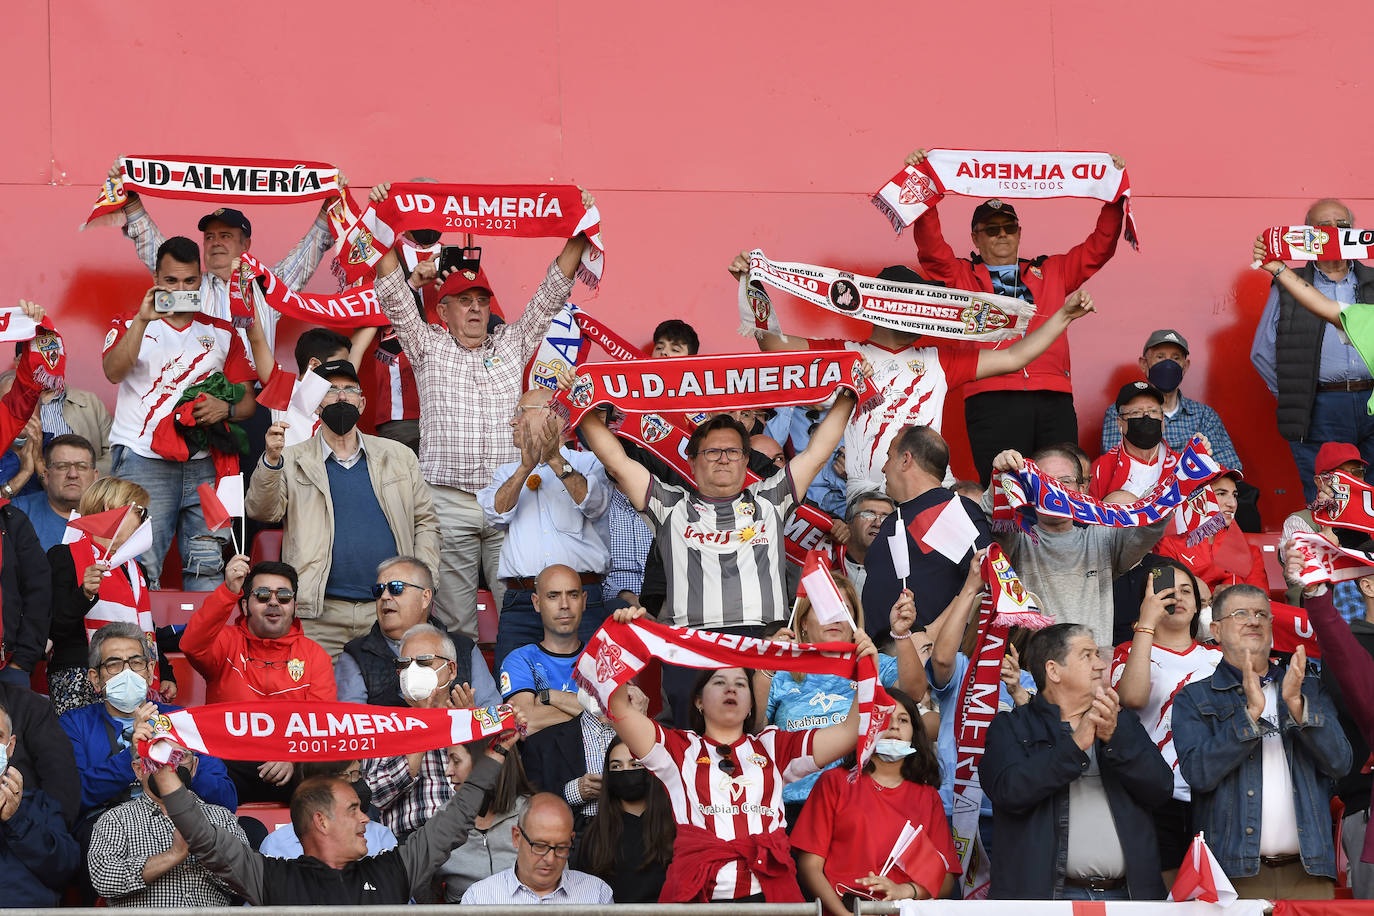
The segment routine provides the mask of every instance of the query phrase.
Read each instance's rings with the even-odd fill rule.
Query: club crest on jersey
[[[736,509],[737,514],[744,516],[753,517],[755,513],[755,504],[751,501],[742,501]]]
[[[760,754],[755,753],[748,758],[756,767],[763,768],[768,764],[767,758]]]
[[[924,361],[918,359],[914,359],[907,362],[907,366],[918,379],[923,375],[926,369]]]
[[[1031,266],[1028,272],[1038,279],[1043,279],[1043,273],[1040,267],[1035,266]]]
[[[212,336],[199,336],[197,339],[206,351],[214,350],[215,342]]]
[[[353,239],[349,247],[348,260],[349,264],[360,264],[368,262],[376,253],[373,234],[364,226],[359,226],[358,233]]]
[[[850,699],[839,695],[826,693],[819,693],[813,695],[808,705],[820,708],[821,712],[828,714],[833,708],[839,704],[850,704]]]
[[[590,375],[579,375],[569,393],[569,401],[575,408],[582,409],[590,405],[595,392],[595,383]]]
[[[628,668],[621,659],[622,651],[619,646],[612,644],[605,644],[598,649],[596,656],[596,676],[599,683],[608,683],[613,681]]]
[[[904,205],[923,203],[937,196],[937,192],[931,178],[918,171],[908,176],[902,186],[899,197],[900,203]]]
[[[293,682],[299,682],[305,671],[305,664],[303,660],[298,658],[291,658],[287,664],[287,671]]]
[[[672,428],[668,421],[658,414],[642,414],[641,419],[641,436],[647,444],[653,444],[662,440],[671,434]]]
[[[118,334],[117,330],[112,328],[108,331],[103,345],[103,349],[107,349],[114,343],[117,338]]]

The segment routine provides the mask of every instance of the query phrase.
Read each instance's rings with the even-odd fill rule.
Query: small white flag
[[[899,508],[896,514],[896,529],[892,535],[888,536],[889,548],[896,578],[905,580],[910,574],[909,546],[906,529],[902,519]]]

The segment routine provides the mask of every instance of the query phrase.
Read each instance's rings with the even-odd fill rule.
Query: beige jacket
[[[96,450],[97,467],[101,475],[108,475],[110,471],[110,434],[113,420],[106,407],[96,394],[87,390],[67,387],[63,406],[63,419],[74,433],[87,439]]]
[[[244,502],[248,517],[267,522],[285,520],[282,559],[297,569],[299,582],[296,616],[315,619],[322,613],[333,548],[334,512],[322,451],[320,431],[311,439],[283,449],[281,469],[271,469],[261,462],[254,469]],[[389,523],[399,553],[418,557],[437,573],[441,537],[429,487],[422,478],[415,454],[402,444],[362,433],[368,471],[381,508]]]

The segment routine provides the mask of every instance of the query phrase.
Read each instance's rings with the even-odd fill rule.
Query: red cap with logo
[[[1329,473],[1337,469],[1340,465],[1350,462],[1357,462],[1362,465],[1367,465],[1356,446],[1350,443],[1338,442],[1327,442],[1321,446],[1316,456],[1314,469],[1317,474]]]
[[[482,288],[493,294],[493,306],[495,306],[494,292],[483,270],[479,268],[477,271],[465,270],[453,271],[441,285],[438,296],[440,300],[450,296],[456,296],[473,288]]]

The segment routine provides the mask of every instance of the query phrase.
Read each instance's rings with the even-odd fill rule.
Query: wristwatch
[[[546,688],[538,691],[536,695],[540,705],[546,706],[550,705],[550,690]]]
[[[575,472],[574,468],[570,463],[564,462],[556,475],[560,480],[564,480]]]

